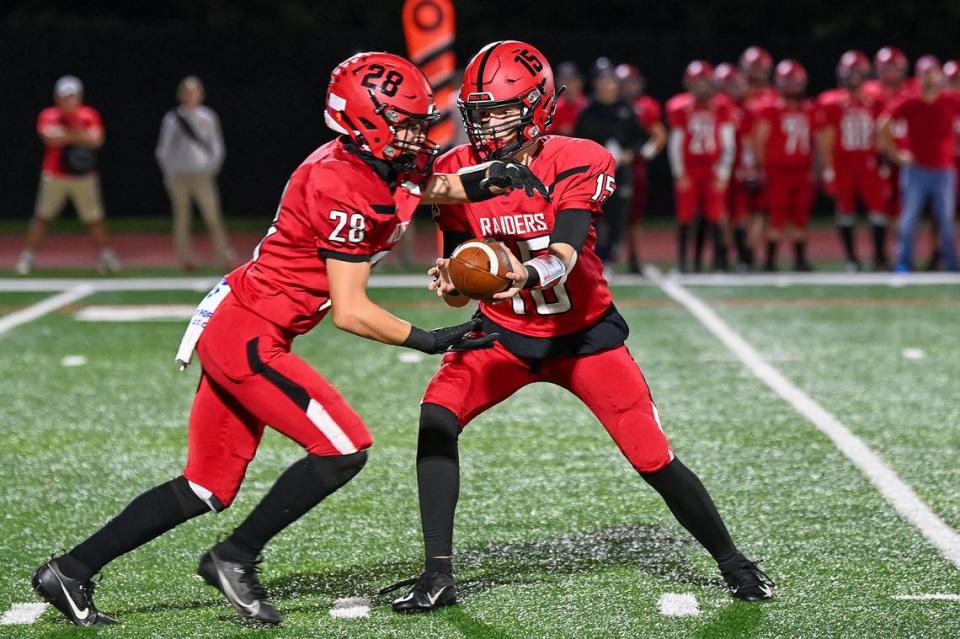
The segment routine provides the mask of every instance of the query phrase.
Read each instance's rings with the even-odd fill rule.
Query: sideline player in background
[[[688,64],[682,80],[687,91],[671,98],[667,103],[667,117],[670,127],[668,154],[675,190],[675,212],[678,224],[677,245],[677,268],[681,273],[690,271],[687,255],[691,228],[700,213],[701,220],[695,235],[693,270],[699,273],[702,269],[704,238],[710,236],[714,245],[714,269],[726,270],[726,247],[721,226],[726,210],[726,195],[736,153],[736,132],[726,99],[716,99],[712,65],[705,61],[695,60]]]
[[[565,91],[558,97],[554,125],[556,134],[569,136],[573,134],[579,115],[588,104],[589,100],[583,93],[584,82],[583,77],[575,63],[568,61],[558,65],[558,79],[561,85],[566,87]]]
[[[767,102],[757,113],[754,135],[758,166],[766,178],[766,195],[770,213],[765,270],[769,272],[777,271],[777,253],[782,232],[786,228],[794,249],[794,271],[810,271],[814,269],[806,257],[806,233],[815,195],[815,188],[812,171],[812,103],[804,97],[808,74],[798,61],[787,59],[777,64],[774,79],[781,97]]]
[[[419,203],[449,203],[494,197],[503,187],[521,187],[529,195],[546,189],[522,166],[500,162],[465,168],[457,175],[429,175],[437,146],[426,137],[429,126],[439,117],[430,85],[415,64],[389,53],[360,53],[341,63],[331,74],[325,113],[327,125],[342,136],[316,149],[292,175],[284,190],[275,219],[251,260],[228,275],[200,304],[176,357],[184,367],[196,349],[203,366],[190,420],[187,464],[183,474],[136,497],[120,514],[72,550],[41,565],[33,576],[33,589],[77,625],[98,625],[116,623],[94,607],[92,577],[111,561],[204,512],[220,512],[232,503],[267,425],[302,445],[308,454],[286,470],[250,515],[227,537],[201,556],[198,575],[221,591],[242,616],[264,623],[278,623],[280,618],[258,578],[259,555],[268,541],[349,481],[364,466],[372,439],[363,421],[332,384],[291,351],[293,338],[314,328],[331,310],[335,326],[354,335],[431,354],[489,346],[496,336],[472,337],[479,320],[426,332],[392,315],[366,297],[370,269],[399,241]]]
[[[772,582],[736,548],[713,502],[700,480],[675,456],[662,429],[657,409],[640,369],[624,343],[629,329],[614,305],[596,251],[596,221],[616,187],[613,156],[601,146],[589,140],[546,135],[555,108],[556,92],[548,60],[535,47],[515,40],[489,43],[468,63],[459,99],[471,144],[455,148],[438,160],[438,170],[456,171],[480,161],[498,159],[523,163],[551,189],[551,202],[529,201],[514,194],[487,205],[440,205],[436,215],[448,255],[461,241],[474,236],[493,237],[507,244],[512,256],[511,289],[481,303],[478,314],[485,332],[499,334],[500,340],[490,349],[446,355],[426,390],[421,407],[417,470],[425,555],[424,573],[385,590],[411,585],[412,589],[392,605],[397,612],[427,611],[457,601],[453,575],[453,526],[459,487],[458,439],[463,428],[477,416],[533,382],[550,382],[570,390],[595,414],[634,469],[659,493],[680,523],[712,554],[732,594],[747,601],[772,597]],[[469,301],[450,283],[446,259],[438,259],[432,286],[450,306],[461,307]]]
[[[69,199],[73,204],[80,221],[89,228],[90,236],[101,251],[97,269],[100,274],[117,272],[121,267],[110,245],[99,179],[96,169],[96,153],[104,143],[104,129],[100,115],[93,107],[83,104],[83,84],[75,76],[63,76],[57,80],[54,90],[55,105],[44,109],[38,117],[37,131],[45,147],[40,184],[33,218],[29,225],[25,247],[15,267],[16,274],[27,275],[32,271],[36,252],[48,234],[50,223],[59,215]]]
[[[864,53],[851,49],[841,56],[836,69],[838,88],[826,90],[818,96],[815,114],[816,140],[824,190],[836,200],[836,222],[845,254],[847,271],[856,272],[862,269],[856,250],[854,231],[858,200],[866,208],[872,228],[874,250],[873,271],[889,270],[886,248],[887,229],[889,220],[887,183],[880,177],[875,136],[876,121],[880,111],[880,104],[864,91],[864,85],[871,71],[870,61]]]
[[[748,88],[743,74],[734,66],[728,63],[720,63],[715,70],[714,77],[719,93],[727,99],[731,118],[736,132],[736,151],[727,196],[727,232],[737,253],[737,271],[746,272],[753,270],[755,241],[751,241],[750,229],[755,225],[762,229],[762,220],[752,220],[760,212],[751,207],[751,191],[757,183],[756,163],[752,140],[753,117],[745,102]]]
[[[649,186],[647,174],[647,166],[665,147],[668,135],[662,120],[662,107],[656,99],[645,94],[645,78],[638,67],[628,64],[619,64],[614,71],[620,83],[621,96],[633,109],[639,123],[649,137],[640,148],[633,162],[633,193],[627,217],[627,230],[628,266],[631,273],[641,273],[641,267],[642,223],[647,203]]]

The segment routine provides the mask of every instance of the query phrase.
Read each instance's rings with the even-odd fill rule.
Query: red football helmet
[[[739,66],[744,75],[750,80],[754,82],[766,82],[769,78],[773,63],[770,53],[764,48],[757,46],[751,46],[744,51],[741,56],[739,62]]]
[[[856,50],[848,50],[840,57],[836,70],[838,81],[841,85],[855,87],[861,85],[867,78],[871,71],[871,65],[869,59],[863,52]]]
[[[943,66],[943,72],[945,79],[949,84],[954,85],[960,83],[960,63],[956,60],[948,60]]]
[[[349,137],[361,150],[389,163],[405,178],[429,174],[433,161],[439,150],[437,145],[427,138],[428,129],[440,116],[434,101],[432,89],[427,79],[416,65],[402,57],[384,52],[366,52],[354,55],[337,66],[332,72],[326,98],[325,121],[328,127]],[[401,135],[402,128],[412,130]]]
[[[616,66],[615,71],[615,75],[621,86],[621,92],[626,99],[632,99],[643,94],[645,86],[645,77],[637,66],[630,64],[624,63]]]
[[[921,56],[914,67],[913,72],[918,78],[928,71],[934,71],[932,70],[941,71],[940,63],[940,59],[933,55]]]
[[[714,90],[713,68],[711,64],[704,60],[694,60],[689,63],[685,69],[683,77],[683,85],[693,96],[699,100],[703,100],[710,97]]]
[[[738,98],[742,96],[746,90],[746,84],[743,75],[738,68],[729,63],[721,63],[715,68],[713,77],[719,89],[731,97]]]
[[[875,54],[874,63],[878,78],[883,84],[890,85],[898,85],[902,82],[908,71],[908,60],[904,53],[899,49],[891,47],[883,47]]]
[[[457,103],[463,117],[464,128],[472,146],[483,160],[508,158],[549,130],[560,92],[555,89],[551,66],[543,54],[533,46],[522,42],[509,40],[490,43],[479,51],[467,65]],[[508,120],[492,123],[493,110],[517,106],[517,115]]]
[[[807,81],[807,73],[805,69],[798,61],[791,59],[785,59],[777,64],[774,75],[776,85],[783,95],[789,97],[796,97],[802,95],[806,89]]]

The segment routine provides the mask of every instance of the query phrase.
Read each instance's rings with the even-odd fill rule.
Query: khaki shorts
[[[58,216],[64,207],[68,198],[72,201],[81,222],[85,224],[91,224],[103,220],[104,212],[98,176],[94,174],[86,176],[72,177],[63,177],[45,174],[41,177],[35,209],[35,217],[45,221],[52,221]]]

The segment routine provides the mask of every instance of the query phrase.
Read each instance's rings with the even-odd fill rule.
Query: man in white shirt
[[[156,154],[171,202],[174,221],[174,242],[181,268],[192,272],[196,264],[191,241],[191,203],[196,203],[211,236],[218,266],[226,268],[235,257],[228,241],[223,221],[216,178],[221,168],[225,154],[223,139],[219,119],[214,111],[203,105],[205,87],[197,76],[188,76],[179,83],[177,95],[181,105],[165,114],[162,121]]]

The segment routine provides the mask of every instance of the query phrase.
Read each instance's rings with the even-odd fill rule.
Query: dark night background
[[[336,63],[359,50],[385,50],[406,54],[400,20],[402,0],[340,3],[300,0],[100,2],[5,0],[0,6],[0,114],[4,130],[0,169],[3,217],[26,219],[32,211],[42,149],[34,130],[36,114],[50,103],[55,78],[70,72],[85,82],[87,102],[101,111],[108,135],[100,163],[108,216],[165,215],[169,206],[153,156],[160,118],[174,103],[175,84],[191,72],[205,79],[209,105],[221,115],[229,155],[220,182],[227,215],[272,217],[283,182],[304,156],[332,135],[323,125],[322,108],[328,74]],[[662,101],[679,91],[682,68],[693,57],[733,61],[750,43],[766,46],[776,59],[793,56],[808,66],[811,93],[832,85],[834,63],[845,48],[862,48],[870,55],[885,44],[902,47],[913,61],[919,54],[959,55],[960,2],[948,0],[922,2],[808,0],[799,2],[566,0],[543,2],[458,2],[456,51],[461,67],[480,46],[493,39],[526,39],[541,49],[555,64],[570,58],[586,68],[600,55],[639,65],[648,78],[648,92]],[[655,161],[651,212],[663,215],[670,210],[666,160]]]

